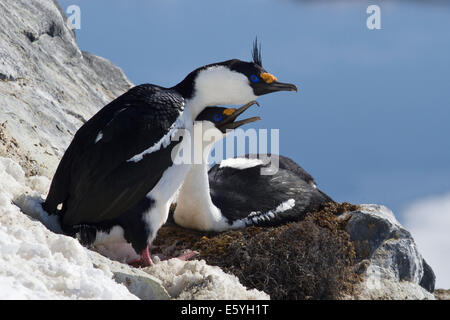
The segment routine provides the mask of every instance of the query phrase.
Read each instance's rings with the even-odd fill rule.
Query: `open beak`
[[[237,109],[229,116],[216,126],[221,130],[221,131],[225,133],[227,129],[235,129],[245,124],[258,121],[262,119],[259,117],[253,117],[245,119],[239,121],[235,121],[237,117],[243,113],[253,105],[255,105],[259,106],[259,103],[256,101],[252,101]]]

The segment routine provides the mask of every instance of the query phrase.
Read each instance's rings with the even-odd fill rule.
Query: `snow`
[[[233,300],[238,299],[261,300],[269,300],[269,295],[256,289],[248,290],[241,284],[236,276],[225,273],[219,267],[207,265],[204,260],[190,261],[185,262],[178,259],[170,259],[170,260],[158,262],[146,271],[150,274],[162,280],[164,287],[171,296],[177,299],[186,300],[196,299],[201,300],[207,299],[214,300]]]
[[[122,285],[117,283],[112,279],[113,275],[108,269],[98,269],[93,266],[86,249],[81,246],[78,241],[72,238],[50,232],[45,226],[23,214],[18,206],[13,203],[17,201],[27,205],[27,209],[31,211],[37,207],[36,201],[39,197],[38,193],[29,186],[43,190],[48,179],[38,177],[26,178],[22,168],[12,160],[0,157],[0,299],[138,299]],[[37,217],[41,214],[38,210],[34,212]]]
[[[137,299],[125,286],[114,281],[112,269],[117,268],[116,263],[105,258],[101,268],[92,258],[93,253],[82,246],[76,239],[62,235],[57,217],[47,215],[40,205],[50,183],[49,179],[37,176],[26,177],[21,167],[11,159],[0,157],[0,299]],[[257,290],[247,290],[235,276],[223,272],[220,268],[207,265],[204,261],[182,261],[175,258],[167,261],[159,262],[147,269],[149,274],[159,278],[171,296],[178,299],[269,299],[268,295]],[[132,286],[139,287],[139,281],[135,281]],[[122,268],[129,268],[126,264]]]

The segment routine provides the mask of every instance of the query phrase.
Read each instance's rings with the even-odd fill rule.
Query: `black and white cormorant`
[[[84,245],[106,241],[113,237],[128,242],[140,257],[133,264],[144,266],[151,264],[148,247],[167,218],[170,204],[175,193],[180,187],[190,168],[190,164],[174,164],[172,155],[189,142],[195,117],[207,106],[244,104],[262,95],[279,91],[298,91],[295,85],[280,82],[262,67],[260,51],[255,41],[252,63],[235,59],[203,66],[193,71],[182,81],[173,87],[167,88],[151,84],[145,84],[134,87],[104,107],[78,130],[60,162],[52,181],[48,195],[43,205],[44,210],[51,214],[59,214],[63,231],[70,235],[77,236]]]
[[[240,228],[252,225],[263,226],[273,226],[288,222],[301,220],[305,217],[306,213],[319,208],[324,204],[334,200],[318,189],[313,177],[292,160],[280,155],[250,155],[222,160],[208,171],[208,156],[216,140],[204,143],[204,158],[202,164],[193,164],[178,194],[174,216],[174,222],[184,227],[206,231],[221,231]],[[243,120],[230,124],[234,119],[248,108],[252,104],[248,104],[234,112],[230,118],[221,116],[227,109],[219,107],[205,109],[197,118],[194,127],[201,126],[203,131],[216,129],[216,135],[209,132],[209,136],[225,136],[225,129],[236,128],[244,124],[259,120],[255,118]],[[278,163],[278,170],[274,170],[272,174],[261,174],[261,169],[273,170],[272,165],[269,161],[273,163]]]

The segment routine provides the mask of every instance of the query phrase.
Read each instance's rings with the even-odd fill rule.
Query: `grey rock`
[[[67,20],[58,4],[52,0],[31,1],[27,0],[1,0],[0,5],[0,78],[0,136],[8,137],[8,141],[15,141],[8,148],[0,146],[0,155],[12,158],[20,163],[28,175],[40,174],[51,178],[64,152],[78,128],[97,111],[116,97],[128,90],[133,85],[120,69],[107,60],[80,50],[77,45],[74,33],[68,25]]]
[[[390,210],[383,206],[377,205],[362,205],[360,211],[345,213],[339,218],[347,221],[346,229],[355,245],[356,254],[364,280],[359,286],[359,292],[352,298],[361,299],[435,299],[431,293],[434,289],[435,277],[431,268],[422,257],[410,233],[402,227]]]
[[[18,161],[28,175],[45,175],[51,179],[61,157],[77,129],[103,106],[130,88],[132,84],[120,69],[107,60],[89,53],[80,51],[76,43],[74,32],[66,24],[66,18],[55,0],[1,0],[0,5],[0,81],[0,154]],[[94,252],[87,250],[94,265],[98,268],[110,270],[113,274],[116,282],[124,284],[130,292],[142,299],[168,299],[169,296],[159,280],[142,271],[108,259]],[[44,212],[38,212],[38,207],[29,196],[24,195],[17,200],[25,211],[33,213],[35,218],[46,216]]]
[[[435,288],[436,277],[432,269],[425,260],[426,259],[422,259],[424,273],[421,280],[420,279],[419,285],[424,288],[428,291],[430,292],[434,292]]]

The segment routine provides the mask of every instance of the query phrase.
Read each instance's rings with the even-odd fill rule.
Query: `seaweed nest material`
[[[249,288],[255,288],[269,294],[272,299],[338,299],[353,292],[353,288],[360,279],[359,272],[355,271],[355,249],[345,229],[345,221],[338,221],[337,216],[344,212],[355,211],[359,207],[346,203],[328,203],[318,211],[308,213],[304,220],[270,228],[254,227],[218,233],[196,231],[182,228],[170,221],[160,229],[154,243],[153,253],[159,252],[165,255],[175,255],[187,249],[199,251],[198,259],[204,259],[208,264],[218,266],[239,278],[240,282]]]

